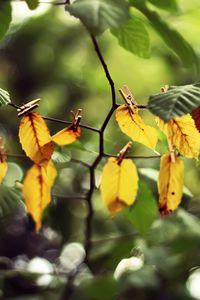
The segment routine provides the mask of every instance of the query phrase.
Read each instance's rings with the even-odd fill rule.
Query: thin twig
[[[159,158],[162,156],[160,155],[153,155],[145,156],[129,155],[125,155],[127,156],[123,159],[150,159]],[[103,156],[106,157],[117,157],[115,158],[119,157],[117,155],[109,154],[104,153]]]
[[[84,166],[89,169],[91,166],[91,165],[80,160],[73,158],[72,157],[70,161],[76,163],[80,164]]]
[[[73,123],[71,121],[67,121],[60,119],[50,117],[44,116],[42,116],[42,118],[49,121],[56,122],[61,124],[65,124],[69,125]],[[100,131],[99,129],[86,125],[82,124],[78,125],[82,128],[84,128],[91,131],[99,133]]]

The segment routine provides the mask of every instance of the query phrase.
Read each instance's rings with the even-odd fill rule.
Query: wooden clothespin
[[[120,165],[120,164],[126,155],[128,151],[129,151],[132,146],[132,142],[130,140],[121,150],[117,156],[118,165]]]
[[[38,104],[40,100],[40,98],[33,100],[25,104],[24,104],[17,109],[18,115],[18,117],[20,117],[31,111],[39,106],[39,104]]]
[[[126,104],[129,108],[132,114],[133,112],[134,114],[134,108],[137,108],[137,102],[136,102],[134,97],[130,91],[128,87],[129,86],[124,85],[123,88],[119,89],[119,91]]]
[[[76,113],[75,114],[72,110],[71,112],[73,116],[73,121],[71,127],[72,125],[72,130],[75,131],[76,131],[80,123],[82,117],[81,112],[82,114],[82,109],[78,109]]]
[[[160,91],[163,93],[166,93],[168,91],[169,87],[169,85],[163,85],[165,86],[161,87]]]

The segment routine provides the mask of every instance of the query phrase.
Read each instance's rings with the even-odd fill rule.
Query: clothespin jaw
[[[77,129],[80,123],[82,117],[81,112],[82,114],[82,109],[78,109],[76,113],[75,114],[72,110],[71,112],[73,116],[73,121],[71,126],[73,131],[77,131]]]
[[[129,151],[132,146],[132,142],[130,141],[122,148],[117,156],[118,165],[120,165],[120,164],[126,155],[128,151]]]
[[[5,160],[6,162],[7,157],[5,149],[5,145],[4,140],[1,136],[0,138],[0,161],[2,164]]]
[[[33,100],[25,104],[24,104],[17,109],[18,115],[18,117],[20,117],[24,115],[38,107],[39,105],[40,98]]]

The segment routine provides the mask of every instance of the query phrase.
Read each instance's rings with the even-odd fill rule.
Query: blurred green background
[[[40,106],[38,110],[43,116],[58,118],[65,120],[71,120],[71,110],[75,111],[82,107],[82,123],[99,128],[104,120],[111,105],[111,95],[109,86],[88,34],[78,21],[65,12],[63,6],[54,6],[42,3],[36,11],[30,11],[25,3],[16,1],[13,5],[13,19],[8,35],[0,42],[0,78],[1,88],[9,91],[12,101],[19,105],[36,98],[41,98]],[[149,96],[158,92],[161,86],[166,84],[173,85],[180,85],[189,83],[199,79],[199,74],[194,74],[183,66],[180,60],[163,42],[146,22],[151,40],[151,59],[141,59],[126,51],[119,46],[114,36],[108,30],[98,39],[100,47],[115,84],[116,91],[125,84],[129,86],[139,104],[145,104]],[[82,195],[89,189],[89,174],[85,167],[70,161],[59,165],[59,174],[53,192],[53,202],[44,214],[44,224],[54,229],[57,233],[59,243],[84,241],[84,221],[87,211],[84,201],[70,199],[70,195]],[[132,227],[122,214],[114,219],[110,218],[101,200],[98,190],[94,194],[95,220],[93,230],[93,238],[104,242],[95,243],[90,267],[92,271],[102,274],[114,268],[121,257],[131,251],[135,242],[126,238],[135,234]],[[162,17],[169,22],[171,26],[177,29],[193,46],[200,59],[200,5],[199,1],[178,0],[180,11],[174,15],[161,10]],[[23,154],[17,137],[19,121],[15,110],[8,105],[0,110],[0,135],[5,137],[8,154]],[[62,154],[91,163],[97,154],[98,148],[98,137],[96,133],[83,129],[80,142],[62,148]],[[192,199],[185,196],[184,206],[198,216],[200,211],[200,192],[199,187],[200,169],[196,165],[196,161],[185,159],[185,185],[193,195]],[[130,139],[122,134],[113,116],[106,131],[105,140],[106,152],[116,154]],[[32,163],[27,159],[9,157],[9,171],[4,181],[4,185],[15,186],[15,180],[22,181],[23,175]],[[141,177],[145,181],[155,197],[157,197],[156,180],[155,174],[149,169],[148,178],[141,172]],[[138,168],[148,168],[159,169],[159,161],[155,159],[149,160],[139,159],[135,161]],[[180,213],[179,217],[184,224],[177,225],[172,216],[171,226],[171,230],[176,238],[180,238],[180,233],[185,225],[185,216]],[[141,145],[134,143],[130,154],[137,155],[150,155],[155,154]],[[158,240],[154,246],[161,261],[170,253],[163,253],[160,244],[165,247],[165,242]],[[179,258],[175,257],[169,266],[169,272],[181,266],[186,256]],[[146,284],[144,278],[153,277],[154,269],[145,269],[141,276],[140,289]],[[155,126],[154,117],[147,111],[141,112],[148,124]],[[52,134],[64,127],[60,124],[47,121]],[[160,142],[157,149],[161,154],[166,151],[163,135],[160,132]],[[117,236],[124,236],[126,242],[120,242],[121,249],[115,250],[120,246],[111,239]],[[98,187],[101,170],[105,160],[103,159],[96,172],[96,183]],[[172,299],[184,299],[186,293],[182,290]],[[159,266],[159,261],[154,262],[153,251],[151,248],[149,262]],[[151,247],[154,242],[150,238],[140,248]],[[138,292],[138,299],[151,299],[150,292],[146,296]],[[170,277],[170,289],[174,289],[173,284],[178,288],[183,283],[172,282]],[[156,280],[150,283],[149,289],[158,287]],[[197,237],[190,237],[195,246],[192,250],[197,251],[195,242]],[[199,262],[198,257],[197,261],[192,261],[190,266],[196,266]],[[164,224],[160,224],[157,232],[162,232]],[[117,92],[118,104],[123,102]],[[129,279],[135,281],[129,278],[124,284],[129,286]],[[185,245],[184,236],[180,243]],[[165,239],[171,243],[171,236]],[[91,299],[100,299],[90,295]],[[178,251],[175,244],[173,251]],[[35,256],[29,253],[27,249],[28,256]],[[78,293],[76,299],[81,299]],[[40,256],[40,251],[35,254]],[[64,201],[66,195],[68,199]]]

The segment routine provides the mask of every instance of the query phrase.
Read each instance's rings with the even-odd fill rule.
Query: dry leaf
[[[43,163],[43,165],[49,161],[53,152],[53,145],[49,130],[45,122],[41,116],[39,114],[35,112],[31,112],[22,118],[20,123],[19,130],[19,138],[23,149],[28,157],[32,159],[35,163],[42,165]]]
[[[192,118],[194,119],[196,127],[200,133],[200,107],[198,107],[192,111]]]
[[[106,164],[103,169],[102,175],[101,186],[101,190],[103,199],[107,207],[112,215],[116,214],[118,212],[125,207],[132,204],[135,200],[137,194],[138,186],[138,179],[137,170],[133,162],[129,159],[123,159],[119,165],[117,158],[110,158]]]
[[[175,210],[178,206],[180,204],[183,192],[183,186],[184,168],[182,160],[178,157],[175,158],[175,162],[172,162],[170,154],[166,154],[161,157],[160,167],[160,171],[158,180],[159,202],[160,211],[163,215]]]
[[[65,128],[54,135],[52,136],[52,140],[59,145],[65,145],[70,144],[80,137],[81,131],[80,127],[79,125],[76,129],[73,124],[66,128]]]
[[[54,183],[57,173],[57,172],[51,160],[45,167],[34,164],[27,172],[24,181],[23,190],[23,194],[27,208],[27,212],[31,214],[33,218],[36,223],[36,229],[37,231],[41,228],[42,216],[44,210],[50,202],[51,198],[51,189]]]
[[[157,123],[160,129],[165,133],[167,137],[170,141],[172,145],[174,145],[183,156],[190,158],[194,158],[198,157],[200,148],[200,134],[198,131],[192,118],[189,114],[188,114],[181,117],[178,117],[169,121],[165,123],[164,121],[159,118],[156,118]]]
[[[146,125],[140,116],[138,112],[139,111],[137,107],[135,106],[131,109],[126,105],[122,105],[116,109],[116,119],[122,132],[129,136],[130,137],[135,141],[141,143],[149,148],[154,150],[156,146],[158,138],[157,137],[157,133],[156,129],[150,126]]]
[[[5,160],[4,162],[0,162],[0,184],[2,182],[6,174],[8,166],[7,167],[7,163]]]

